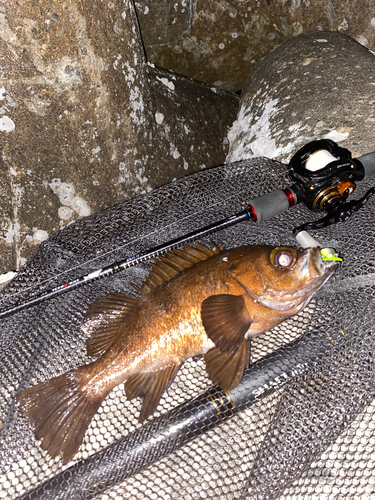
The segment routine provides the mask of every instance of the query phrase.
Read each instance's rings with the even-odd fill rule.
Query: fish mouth
[[[334,260],[323,260],[321,251],[320,247],[310,249],[312,259],[319,275],[312,282],[312,286],[314,289],[312,295],[319,291],[331,276],[341,265],[340,261]]]
[[[318,273],[318,276],[313,277],[299,298],[300,304],[296,303],[296,307],[303,309],[310,301],[315,294],[321,289],[331,276],[340,266],[340,261],[334,260],[323,260],[320,246],[307,249],[307,260],[310,256]],[[291,303],[299,301],[297,297],[294,302],[292,299]]]
[[[320,276],[323,277],[328,276],[324,282],[324,283],[340,265],[340,262],[336,260],[323,260],[322,255],[322,250],[319,246],[314,248],[310,248],[310,254],[317,270]]]
[[[340,265],[339,261],[331,260],[323,260],[320,247],[303,250],[303,264],[301,267],[301,272],[308,267],[308,262],[312,259],[317,274],[311,278],[309,283],[292,294],[285,294],[285,292],[276,292],[270,293],[269,290],[261,294],[257,294],[245,287],[247,293],[255,302],[269,309],[277,311],[290,311],[296,309],[301,310],[309,303],[315,293],[322,288],[327,281]]]

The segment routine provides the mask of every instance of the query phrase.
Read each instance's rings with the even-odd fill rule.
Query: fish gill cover
[[[0,498],[137,498],[255,498],[259,499],[282,498],[333,498],[348,494],[369,499],[374,490],[375,441],[371,432],[375,426],[373,361],[375,232],[372,219],[374,199],[347,222],[316,231],[314,237],[337,250],[345,262],[303,311],[251,341],[251,362],[263,362],[264,384],[257,388],[256,398],[250,407],[240,406],[235,413],[229,401],[223,401],[233,417],[199,436],[199,426],[211,424],[195,418],[192,402],[186,417],[190,429],[176,447],[175,442],[181,420],[174,420],[178,407],[212,387],[201,357],[186,362],[161,400],[152,419],[142,426],[137,420],[141,404],[139,399],[127,400],[123,383],[111,391],[92,420],[76,456],[64,466],[59,458],[51,459],[35,439],[27,419],[18,412],[16,396],[22,390],[91,361],[85,350],[85,335],[81,329],[85,313],[92,302],[112,292],[134,294],[133,285],[141,287],[151,267],[147,262],[2,320],[0,338],[1,457]],[[69,280],[194,230],[243,209],[249,199],[290,184],[285,167],[268,159],[252,159],[200,172],[135,199],[77,222],[43,243],[39,250],[2,294],[2,308]],[[299,206],[260,225],[245,222],[200,241],[208,246],[213,241],[228,248],[249,244],[296,245],[291,229],[314,217],[303,205]],[[267,363],[273,352],[276,360],[281,347],[287,355],[295,340],[308,333],[303,349],[307,361],[284,372]],[[172,423],[159,442],[156,437],[162,421]],[[364,191],[375,180],[367,180],[357,190]],[[317,336],[319,343],[309,342],[309,335]],[[208,398],[215,401],[215,393],[208,392]],[[72,485],[76,481],[81,487],[75,491]],[[283,377],[285,383],[272,386]]]

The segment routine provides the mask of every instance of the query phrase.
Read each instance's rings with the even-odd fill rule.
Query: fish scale
[[[141,397],[144,402],[138,419],[143,422],[154,412],[164,391],[168,388],[184,361],[194,356],[204,355],[208,374],[225,392],[237,386],[249,361],[251,338],[270,329],[304,308],[314,294],[325,282],[338,266],[337,262],[323,261],[319,248],[295,249],[288,247],[248,246],[225,250],[196,243],[196,247],[178,249],[155,263],[141,290],[141,297],[137,298],[119,293],[113,293],[95,302],[88,308],[82,328],[90,335],[87,344],[88,354],[99,356],[95,361],[25,390],[18,395],[20,411],[30,419],[37,439],[42,439],[41,446],[53,457],[61,454],[64,462],[70,460],[78,450],[90,421],[104,399],[115,386],[125,381],[125,393],[129,399]]]

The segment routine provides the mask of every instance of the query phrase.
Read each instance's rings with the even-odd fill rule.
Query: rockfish
[[[125,381],[126,396],[130,399],[142,397],[143,404],[139,417],[140,423],[148,418],[155,410],[163,393],[171,383],[184,361],[193,356],[204,355],[207,371],[214,384],[218,384],[226,392],[237,386],[249,361],[249,340],[302,310],[339,265],[335,262],[324,262],[318,248],[298,249],[289,247],[247,246],[222,251],[214,245],[209,248],[197,242],[195,246],[175,250],[153,264],[151,272],[140,290],[141,298],[115,292],[94,302],[88,309],[82,328],[88,336],[87,351],[90,356],[99,357],[95,361],[22,391],[18,396],[20,413],[29,417],[37,439],[42,439],[41,447],[53,457],[61,455],[64,462],[69,461],[78,450],[90,422],[103,400],[114,387]]]

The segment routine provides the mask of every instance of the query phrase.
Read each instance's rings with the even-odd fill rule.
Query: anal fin
[[[142,397],[144,401],[141,410],[139,417],[139,422],[144,422],[155,410],[158,405],[163,392],[167,389],[172,382],[180,367],[180,364],[171,364],[157,371],[151,372],[141,372],[129,378],[125,384],[125,391],[128,399],[132,399],[138,397]]]
[[[207,352],[205,356],[206,369],[213,383],[219,385],[221,389],[227,392],[235,388],[242,379],[243,373],[249,362],[250,350],[250,346],[249,341],[243,339],[243,342],[235,352],[224,352],[216,347]]]

